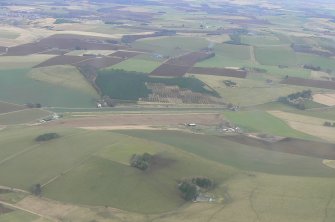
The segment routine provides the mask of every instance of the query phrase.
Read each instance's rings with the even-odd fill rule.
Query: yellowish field
[[[54,55],[36,54],[35,55],[23,56],[1,56],[0,59],[0,69],[9,69],[13,68],[14,69],[25,68],[29,68],[34,66],[53,57],[54,57]]]
[[[80,73],[78,69],[72,66],[52,66],[50,67],[45,67],[33,69],[27,74],[30,78],[40,81],[59,86],[61,86],[73,89],[92,94],[93,95],[97,95],[97,93],[90,84],[86,80],[82,74]]]
[[[288,123],[290,127],[291,127],[296,130],[303,132],[307,134],[315,136],[330,142],[335,142],[335,128],[323,126],[324,122],[328,120],[307,116],[280,111],[268,111],[268,112],[276,117],[281,119]]]
[[[335,94],[315,94],[313,97],[313,101],[315,101],[315,102],[329,106],[335,106]]]

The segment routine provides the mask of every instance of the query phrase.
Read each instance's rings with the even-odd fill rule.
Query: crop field
[[[335,81],[316,80],[311,79],[307,79],[296,77],[287,77],[289,78],[285,78],[282,82],[284,84],[295,85],[300,86],[304,86],[311,87],[328,89],[335,90]]]
[[[271,114],[285,121],[292,128],[310,135],[321,138],[327,141],[331,142],[335,142],[334,136],[335,130],[334,128],[330,127],[326,127],[323,125],[326,121],[330,120],[313,117],[296,114],[288,113],[289,112],[275,111],[270,111]]]
[[[109,38],[94,37],[90,37],[82,35],[75,35],[57,34],[59,35],[54,35],[43,39],[37,42],[11,47],[7,51],[6,56],[22,56],[39,53],[43,53],[52,49],[69,50],[69,51],[77,49],[93,50],[116,50],[124,47],[119,47],[115,45],[111,44],[106,44],[101,42]]]
[[[189,69],[189,73],[196,74],[215,75],[220,76],[225,76],[237,78],[246,78],[247,74],[247,72],[242,70],[231,69],[221,68],[211,68],[199,67],[195,67],[190,70]]]
[[[44,106],[73,107],[90,107],[95,106],[95,101],[96,97],[92,96],[92,93],[87,94],[77,90],[68,88],[69,87],[60,86],[34,80],[28,76],[30,69],[13,69],[9,70],[1,70],[0,73],[1,78],[0,85],[0,100],[11,102],[19,104],[34,103],[40,103]]]

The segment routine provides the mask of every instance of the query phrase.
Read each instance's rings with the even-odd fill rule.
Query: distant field
[[[306,134],[302,133],[291,128],[283,121],[265,112],[261,111],[244,111],[242,112],[225,112],[225,116],[231,121],[240,127],[248,131],[254,131],[262,133],[267,133],[275,135],[287,137],[291,137],[307,139],[311,139],[311,137]]]
[[[10,70],[0,70],[1,81],[0,82],[0,100],[2,100],[20,104],[33,103],[40,103],[44,106],[73,107],[82,107],[80,108],[94,107],[95,105],[96,96],[92,96],[92,93],[84,93],[78,90],[68,88],[63,86],[55,85],[39,81],[32,79],[28,76],[30,69],[12,69]]]
[[[260,35],[256,35],[254,36],[241,36],[241,42],[244,44],[252,45],[253,46],[258,46],[271,45],[273,46],[286,44],[276,37],[274,36]]]

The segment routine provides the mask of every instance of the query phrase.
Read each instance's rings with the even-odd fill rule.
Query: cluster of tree
[[[36,196],[41,196],[42,192],[42,188],[41,184],[34,184],[31,189],[31,193]]]
[[[321,67],[320,66],[316,66],[308,64],[306,64],[302,67],[305,69],[309,69],[315,71],[321,71]]]
[[[39,136],[35,138],[35,141],[39,142],[43,142],[48,141],[59,138],[60,136],[59,134],[55,133],[48,133],[40,135]]]
[[[135,154],[133,155],[130,161],[130,165],[133,167],[137,168],[144,171],[148,169],[152,160],[153,156],[151,154],[145,153],[141,155]]]
[[[228,87],[236,87],[237,85],[237,83],[230,80],[224,80],[223,83]]]
[[[214,183],[211,179],[204,177],[194,177],[196,178],[187,179],[183,180],[178,186],[179,190],[181,193],[184,200],[189,201],[195,200],[197,198],[201,191],[207,191],[213,188],[214,187]]]
[[[326,121],[324,124],[324,126],[329,127],[335,127],[335,122],[331,123],[333,122]]]
[[[28,108],[40,108],[43,106],[39,103],[28,103],[24,105]]]
[[[312,97],[312,91],[310,90],[304,90],[304,91],[291,94],[286,97],[280,97],[278,100],[279,102],[290,105],[302,110],[306,109],[305,105],[305,101],[308,100],[310,100]]]

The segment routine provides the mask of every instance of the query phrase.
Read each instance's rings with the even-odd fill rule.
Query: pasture
[[[74,89],[71,88],[39,81],[32,79],[28,74],[30,71],[30,69],[11,69],[9,70],[0,70],[1,81],[0,82],[0,100],[2,100],[19,104],[34,103],[40,103],[44,106],[59,107],[79,107],[83,108],[94,107],[97,96],[91,92],[87,93],[80,90]],[[56,76],[61,74],[54,73]],[[52,77],[52,82],[54,79]],[[47,80],[50,81],[50,78]]]

